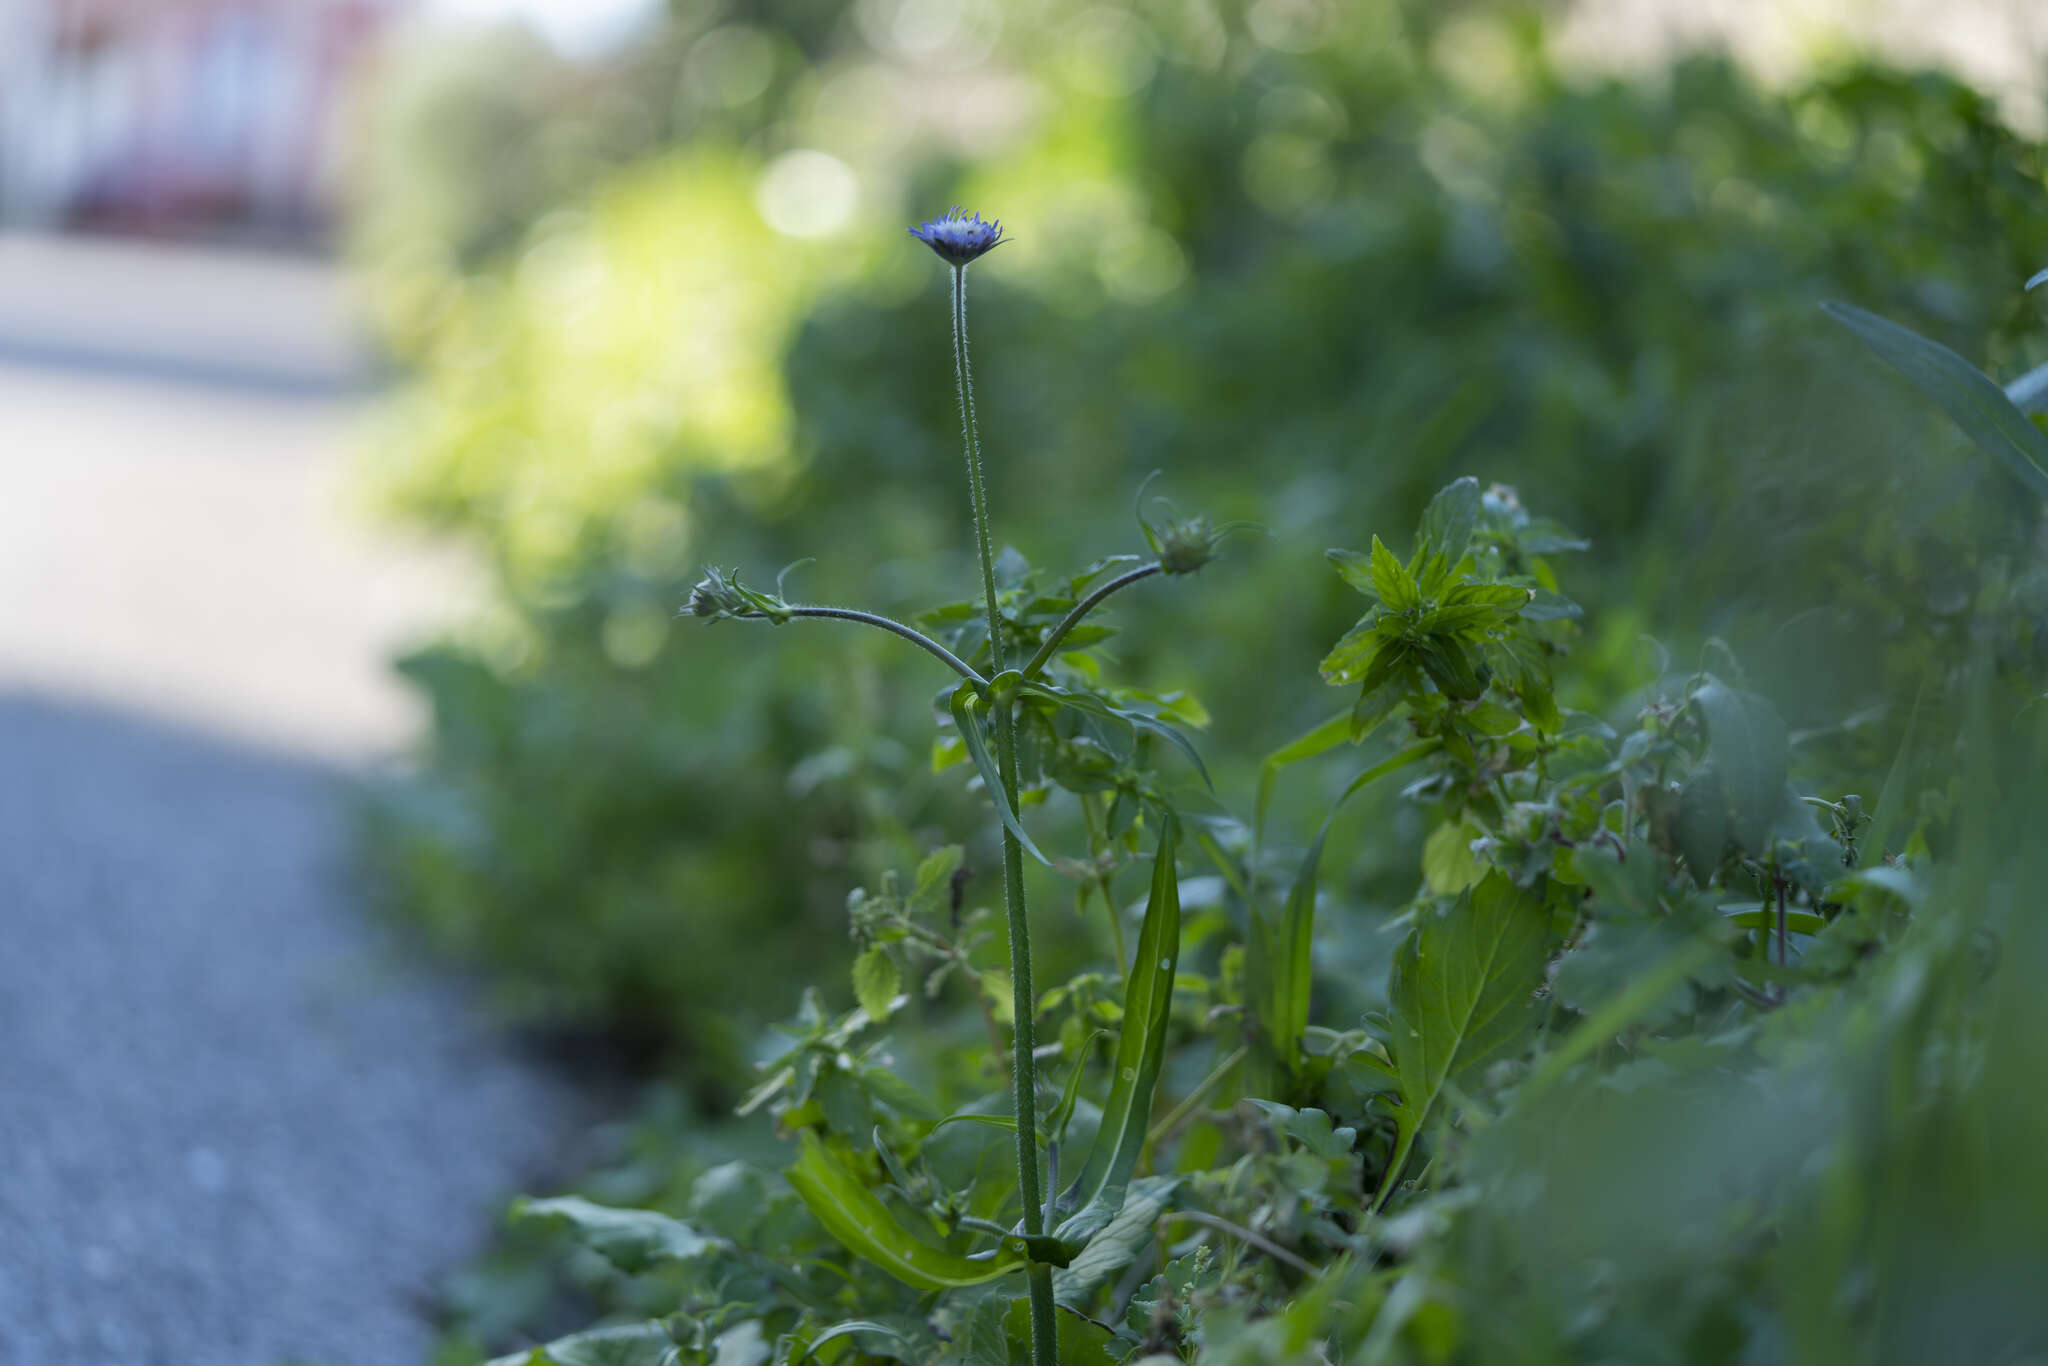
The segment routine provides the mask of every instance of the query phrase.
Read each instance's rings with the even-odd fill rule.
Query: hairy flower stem
[[[1013,1000],[1013,1089],[1019,1189],[1024,1231],[1028,1236],[1042,1235],[1046,1223],[1037,1166],[1034,994],[1032,979],[1021,845],[1005,824],[1003,834],[1005,907],[1010,951]],[[1006,667],[996,586],[985,481],[973,403],[966,328],[965,266],[954,266],[952,312],[956,376],[978,552],[982,571],[991,657],[990,675],[1000,675]],[[1057,1366],[1057,1332],[1050,1267],[1034,1262],[1027,1269],[1031,1313],[1033,1366]],[[1014,700],[990,698],[996,731],[999,777],[1003,791],[992,796],[1018,811],[1017,747]]]
[[[1028,680],[1041,671],[1066,635],[1105,599],[1120,589],[1161,572],[1164,566],[1154,561],[1133,569],[1103,584],[1075,605],[1055,627],[1020,673]]]
[[[812,606],[796,606],[789,609],[791,618],[812,618],[850,621],[880,628],[911,642],[944,662],[964,679],[984,688],[988,681],[942,645],[913,628],[889,618],[856,609]]]

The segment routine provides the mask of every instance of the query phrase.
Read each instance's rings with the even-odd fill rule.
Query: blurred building
[[[319,238],[333,200],[343,96],[352,71],[406,0],[0,0],[0,222],[12,227],[85,228],[165,236],[308,241]]]

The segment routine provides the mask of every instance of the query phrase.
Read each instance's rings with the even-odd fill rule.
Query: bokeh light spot
[[[764,220],[776,231],[799,239],[828,236],[848,226],[858,202],[858,179],[848,164],[826,153],[809,148],[786,153],[771,163],[760,179],[755,202]]]

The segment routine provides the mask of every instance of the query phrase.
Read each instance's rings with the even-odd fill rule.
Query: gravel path
[[[263,1366],[288,1360],[366,1366],[424,1363],[432,1334],[425,1311],[440,1279],[488,1236],[497,1201],[536,1177],[558,1152],[576,1101],[491,1034],[447,983],[422,977],[376,939],[349,898],[335,772],[99,710],[17,700],[0,704],[0,871],[7,950],[0,969],[0,1360],[12,1366]]]
[[[426,972],[367,917],[348,879],[348,783],[415,735],[420,717],[385,665],[394,648],[467,610],[460,569],[381,539],[347,511],[348,461],[360,405],[349,397],[333,282],[312,266],[0,240],[0,1104],[0,1366],[423,1366],[437,1286],[488,1238],[504,1197],[542,1183],[591,1116],[589,1098],[498,1034],[459,984]]]

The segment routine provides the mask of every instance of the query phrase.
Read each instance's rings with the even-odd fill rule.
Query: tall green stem
[[[1011,963],[1013,998],[1013,1087],[1019,1190],[1025,1234],[1042,1235],[1045,1216],[1037,1166],[1034,992],[1032,979],[1021,845],[1005,825],[1003,835],[1005,905]],[[957,390],[962,418],[977,544],[983,579],[991,656],[990,677],[1001,674],[1006,668],[997,594],[984,473],[973,404],[966,324],[964,265],[954,267],[952,313]],[[1033,1366],[1057,1366],[1057,1330],[1050,1268],[1033,1262],[1027,1270],[1031,1311]],[[1017,741],[1013,698],[992,697],[1002,792],[993,796],[1018,811]]]

